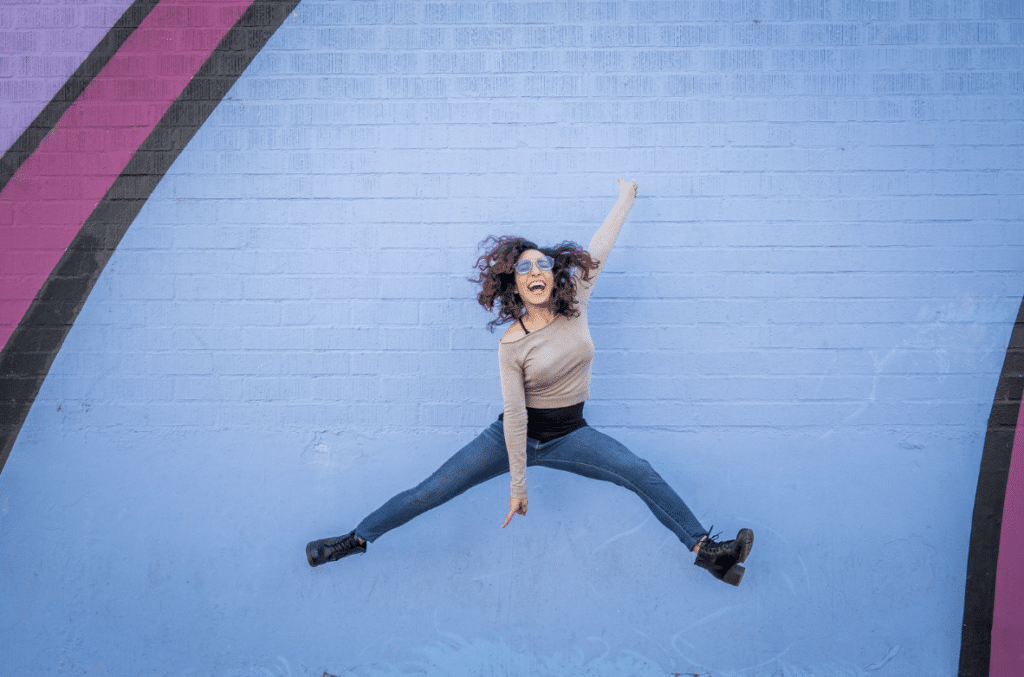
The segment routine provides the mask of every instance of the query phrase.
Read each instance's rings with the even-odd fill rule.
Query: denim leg
[[[678,495],[648,463],[616,440],[588,426],[540,446],[535,455],[533,464],[566,471],[590,478],[612,482],[633,491],[645,502],[656,517],[690,549],[707,533],[689,508]]]
[[[415,487],[398,494],[364,519],[355,529],[356,534],[371,543],[385,533],[404,524],[419,515],[442,504],[479,484],[509,471],[509,466],[502,421],[495,421],[490,427],[456,453],[428,478]]]

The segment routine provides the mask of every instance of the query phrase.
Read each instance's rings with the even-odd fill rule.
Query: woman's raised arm
[[[601,273],[615,243],[623,224],[633,205],[637,194],[638,186],[635,180],[628,182],[618,179],[619,191],[619,197],[601,226],[594,235],[588,248],[590,256],[599,262],[599,267],[591,272],[589,283],[580,286],[581,300],[585,303],[589,297],[597,278]]]

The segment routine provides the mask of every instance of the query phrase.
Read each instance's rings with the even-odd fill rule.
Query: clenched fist
[[[510,510],[501,528],[505,528],[510,522],[515,514],[526,515],[528,501],[524,498],[520,498],[510,497],[509,502]]]

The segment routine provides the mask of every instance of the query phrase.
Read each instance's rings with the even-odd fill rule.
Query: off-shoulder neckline
[[[510,341],[500,340],[499,343],[503,345],[511,345],[519,342],[542,331],[553,324],[559,316],[557,314],[550,322],[515,339]]]

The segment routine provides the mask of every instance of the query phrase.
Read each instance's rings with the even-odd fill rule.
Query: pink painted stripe
[[[1021,677],[1024,673],[1024,407],[1022,405],[1017,424],[1006,489],[997,572],[991,650],[990,677]]]
[[[0,248],[4,254],[0,271],[0,345],[5,345],[35,296],[79,230],[152,130],[253,0],[161,0],[75,102],[0,193]]]

